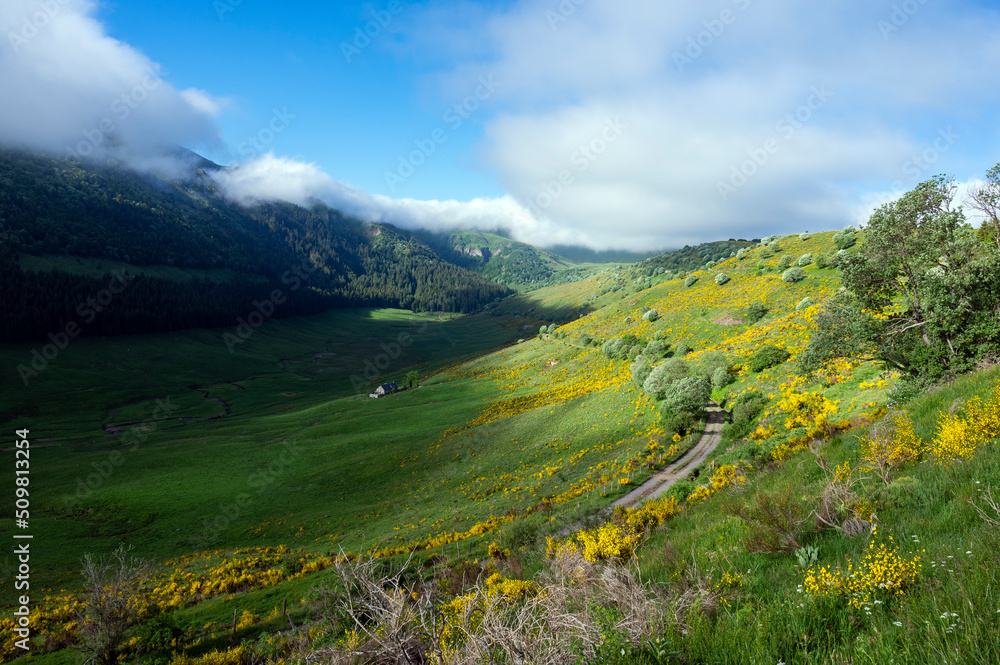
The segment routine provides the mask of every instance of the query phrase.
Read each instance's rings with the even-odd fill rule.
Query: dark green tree
[[[980,357],[995,351],[1000,340],[1000,256],[994,246],[982,242],[966,220],[962,210],[951,206],[955,184],[940,175],[921,184],[895,202],[881,206],[871,217],[860,249],[841,258],[841,281],[846,290],[833,299],[817,321],[818,328],[801,360],[805,369],[812,369],[833,356],[878,360],[915,378],[931,380],[968,370]]]

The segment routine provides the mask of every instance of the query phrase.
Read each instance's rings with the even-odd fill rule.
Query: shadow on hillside
[[[536,322],[536,326],[550,324],[563,325],[595,311],[596,307],[589,303],[555,304],[546,304],[534,298],[530,292],[507,298],[488,313],[498,316],[507,316],[521,318]]]

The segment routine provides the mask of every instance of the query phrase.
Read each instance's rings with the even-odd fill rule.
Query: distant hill
[[[309,209],[281,202],[245,208],[225,199],[208,173],[219,166],[185,151],[178,154],[191,162],[195,175],[185,180],[165,180],[136,172],[115,161],[94,163],[0,148],[0,300],[5,314],[0,323],[0,341],[39,339],[76,324],[84,335],[142,333],[193,327],[229,326],[278,293],[271,316],[279,317],[318,312],[336,306],[384,306],[426,311],[470,312],[514,292],[450,260],[415,235],[386,224],[366,224],[319,204]],[[99,295],[108,302],[87,304]],[[117,273],[120,284],[108,292]]]
[[[464,257],[467,266],[486,277],[499,283],[522,286],[526,286],[544,282],[560,271],[575,267],[575,262],[551,252],[492,233],[476,231],[462,231],[449,234],[448,241],[452,249]]]
[[[599,251],[584,247],[567,245],[555,245],[548,250],[577,263],[635,263],[651,257],[656,252],[632,252],[624,250],[603,250]]]
[[[717,262],[732,256],[741,249],[755,246],[760,240],[730,239],[726,241],[718,241],[700,244],[695,246],[685,246],[681,249],[669,250],[648,258],[641,262],[641,266],[663,269],[669,271],[691,272],[702,268],[710,261]]]

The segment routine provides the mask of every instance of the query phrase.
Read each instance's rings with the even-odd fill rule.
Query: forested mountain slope
[[[364,224],[318,203],[309,209],[278,202],[243,208],[225,199],[207,172],[219,167],[189,152],[181,155],[191,166],[190,175],[171,181],[136,172],[117,162],[92,163],[12,150],[0,150],[0,301],[6,314],[0,325],[0,341],[38,339],[76,323],[85,335],[134,333],[228,325],[279,290],[274,317],[311,313],[338,306],[391,306],[417,310],[472,311],[513,292],[447,260],[414,235],[386,224]],[[87,301],[100,296],[98,307]]]

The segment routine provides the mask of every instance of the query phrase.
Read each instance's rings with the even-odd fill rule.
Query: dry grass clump
[[[478,581],[462,595],[445,602],[432,585],[405,585],[408,563],[396,571],[381,571],[375,560],[339,560],[335,568],[342,588],[322,592],[325,618],[349,626],[346,638],[329,647],[297,655],[302,661],[341,664],[375,663],[382,665],[437,663],[444,665],[470,665],[474,663],[531,663],[541,665],[566,665],[595,657],[609,630],[637,645],[661,633],[668,622],[683,622],[693,609],[715,606],[709,580],[695,581],[672,597],[640,580],[637,565],[587,561],[578,551],[560,552],[535,582],[503,578],[499,573]]]

